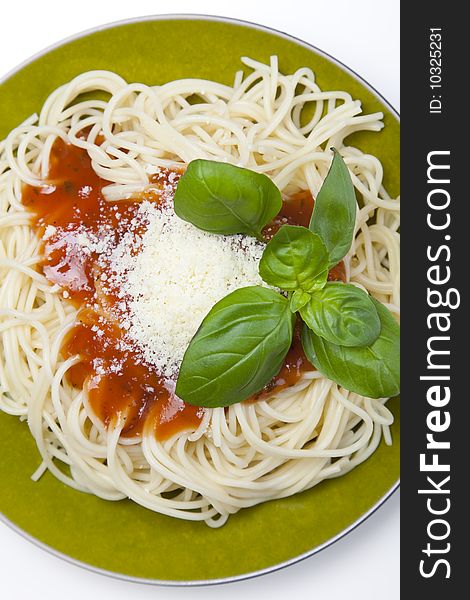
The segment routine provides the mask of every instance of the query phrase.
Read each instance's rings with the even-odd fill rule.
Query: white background
[[[160,13],[196,13],[228,16],[252,21],[282,30],[315,45],[339,59],[364,77],[399,110],[399,0],[289,0],[282,2],[259,0],[236,0],[232,2],[219,0],[174,0],[170,3],[154,0],[117,0],[101,2],[97,0],[81,0],[74,2],[47,0],[22,2],[18,0],[7,4],[2,13],[2,34],[0,38],[0,77],[33,54],[69,35],[115,20]],[[346,537],[319,554],[289,568],[251,580],[208,588],[158,588],[115,580],[86,571],[56,558],[36,547],[0,522],[0,566],[1,596],[10,600],[37,598],[77,600],[102,598],[142,600],[153,598],[164,600],[200,599],[211,600],[215,598],[250,600],[264,595],[271,600],[290,597],[298,599],[309,598],[368,600],[396,600],[399,596],[399,494],[395,493],[393,497],[363,524]],[[136,548],[135,552],[145,552],[145,548]]]

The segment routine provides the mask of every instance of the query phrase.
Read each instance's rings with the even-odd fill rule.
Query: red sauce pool
[[[70,253],[70,243],[85,230],[96,235],[105,224],[114,232],[116,246],[128,228],[139,206],[139,200],[109,202],[104,200],[100,190],[108,183],[96,174],[86,151],[58,140],[53,147],[47,184],[42,188],[23,186],[22,203],[35,213],[35,224],[42,235],[47,226],[56,227],[59,233],[48,237],[44,244],[44,258],[42,266],[45,275],[53,283],[59,284],[71,302],[80,310],[77,323],[67,335],[61,350],[64,357],[80,355],[81,361],[68,371],[69,382],[80,388],[87,385],[89,404],[98,418],[107,425],[120,414],[127,415],[122,436],[132,437],[141,435],[145,423],[150,416],[154,421],[156,436],[163,440],[180,431],[197,429],[203,414],[203,409],[186,404],[174,395],[152,367],[142,363],[136,352],[121,347],[123,332],[116,323],[103,318],[103,302],[97,303],[96,294],[100,274],[96,268],[96,254]],[[158,203],[160,199],[158,180],[154,180],[155,186],[144,197]],[[105,301],[111,305],[118,300],[107,294]],[[159,183],[165,184],[165,172]]]
[[[163,171],[159,177],[151,179],[152,187],[139,197],[117,202],[104,201],[101,189],[108,183],[96,174],[86,151],[59,139],[54,144],[51,155],[48,179],[42,187],[23,186],[22,202],[35,215],[34,224],[42,236],[48,227],[43,249],[44,258],[41,266],[46,277],[53,283],[60,285],[65,297],[79,309],[77,322],[66,337],[61,350],[64,357],[80,355],[81,360],[69,370],[67,376],[70,383],[79,388],[87,386],[90,407],[105,426],[121,415],[126,415],[122,435],[128,438],[141,435],[146,421],[152,419],[156,437],[161,440],[167,439],[179,431],[197,429],[203,415],[203,409],[186,404],[174,395],[168,385],[152,367],[143,363],[136,352],[122,344],[124,334],[116,322],[106,316],[107,310],[119,300],[112,293],[100,294],[100,277],[103,271],[97,267],[97,253],[70,252],[74,239],[86,232],[97,235],[104,225],[112,233],[113,241],[117,245],[127,231],[142,199],[157,203],[161,202],[163,186],[171,179],[175,184],[181,173]],[[300,329],[296,328],[294,340],[281,371],[256,397],[263,397],[275,391],[295,384],[304,372],[313,368],[304,355],[300,340]],[[308,226],[314,202],[310,192],[299,192],[285,201],[279,215],[265,230],[266,237],[270,237],[285,223]],[[344,267],[342,263],[330,272],[330,278],[344,280]]]

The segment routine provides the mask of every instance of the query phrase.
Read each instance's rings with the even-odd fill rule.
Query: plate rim
[[[372,516],[400,487],[400,480],[397,480],[394,484],[373,506],[350,525],[322,544],[290,559],[263,569],[229,577],[200,580],[165,580],[137,577],[100,568],[71,557],[42,542],[8,519],[0,511],[0,521],[16,533],[32,544],[51,555],[73,565],[91,572],[114,579],[133,583],[163,587],[201,587],[225,584],[252,579],[278,571],[303,561],[313,556],[337,542],[357,528]]]
[[[347,535],[371,517],[400,487],[400,479],[399,478],[377,502],[347,527],[328,540],[312,549],[280,563],[265,568],[234,576],[201,580],[165,580],[137,577],[100,568],[67,555],[39,540],[9,519],[0,510],[0,521],[33,545],[68,563],[91,572],[115,579],[139,584],[166,587],[200,587],[232,583],[262,576],[285,568],[311,557],[332,545]],[[327,59],[350,75],[382,102],[399,123],[401,114],[395,108],[376,88],[350,67],[335,57],[314,45],[281,30],[247,20],[211,14],[177,13],[164,13],[128,18],[102,24],[65,37],[30,56],[0,77],[0,86],[24,68],[50,52],[74,41],[102,31],[125,25],[150,21],[185,20],[193,20],[228,23],[270,33],[295,43]]]

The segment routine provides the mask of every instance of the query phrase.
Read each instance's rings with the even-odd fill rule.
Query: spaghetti
[[[105,183],[100,190],[106,203],[126,203],[144,193],[161,170],[178,171],[196,157],[228,162],[267,174],[287,198],[307,189],[315,197],[327,173],[331,159],[330,146],[338,147],[348,167],[359,198],[355,239],[344,266],[346,279],[363,287],[399,316],[399,201],[390,197],[382,185],[383,169],[378,159],[344,143],[346,137],[356,131],[381,131],[381,113],[362,115],[360,103],[344,91],[321,91],[310,68],[303,68],[290,75],[280,74],[275,56],[268,66],[246,58],[242,59],[252,73],[237,72],[233,87],[210,81],[187,79],[152,87],[137,83],[129,84],[114,73],[99,71],[84,73],[51,94],[40,111],[10,133],[0,145],[0,326],[3,342],[0,351],[0,409],[27,421],[43,461],[33,477],[37,479],[47,469],[67,485],[109,500],[128,498],[156,512],[218,526],[239,509],[306,490],[325,479],[340,476],[368,458],[383,439],[391,444],[389,427],[394,420],[383,399],[374,400],[346,391],[314,370],[307,370],[294,385],[264,393],[255,401],[239,403],[226,408],[205,409],[191,427],[156,436],[154,428],[146,425],[138,435],[123,435],[125,423],[119,416],[106,422],[96,416],[86,384],[75,386],[68,375],[83,357],[61,351],[81,309],[64,297],[64,288],[50,282],[43,267],[44,228],[38,233],[25,201],[25,188],[37,188],[47,195],[56,144],[77,148],[86,156],[95,175]]]

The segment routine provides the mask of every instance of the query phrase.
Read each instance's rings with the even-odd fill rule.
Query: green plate
[[[372,457],[344,477],[327,481],[310,490],[286,499],[268,502],[242,511],[231,517],[225,526],[214,530],[201,523],[183,521],[154,513],[129,501],[111,502],[69,489],[48,473],[35,483],[29,478],[41,461],[26,424],[0,412],[0,509],[5,521],[31,540],[58,555],[92,569],[127,578],[170,584],[214,582],[242,578],[281,567],[312,554],[343,535],[364,519],[396,489],[399,475],[399,400],[389,403],[396,417],[392,431],[393,447],[381,445]],[[365,112],[384,111],[386,126],[382,133],[356,133],[350,142],[380,157],[385,169],[385,184],[394,195],[399,191],[399,124],[396,113],[372,88],[345,67],[320,51],[287,35],[252,24],[218,18],[190,16],[165,16],[114,24],[79,36],[59,44],[22,65],[0,84],[0,139],[31,114],[38,111],[50,92],[83,71],[101,69],[114,70],[127,80],[155,84],[186,77],[210,78],[231,85],[235,71],[241,68],[239,57],[245,55],[264,62],[277,53],[282,71],[291,72],[301,66],[312,67],[322,89],[342,89],[361,99]]]

